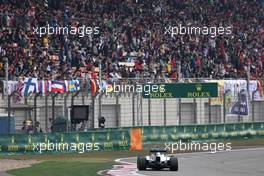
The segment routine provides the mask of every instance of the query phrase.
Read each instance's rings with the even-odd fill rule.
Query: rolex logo
[[[201,91],[202,89],[202,84],[199,83],[195,85],[197,91]]]

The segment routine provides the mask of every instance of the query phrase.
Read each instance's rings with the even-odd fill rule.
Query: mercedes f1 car
[[[178,161],[177,157],[173,156],[170,156],[166,154],[167,152],[167,150],[163,149],[155,148],[150,150],[150,155],[145,157],[139,156],[137,159],[137,167],[139,171],[145,170],[148,168],[159,170],[166,168],[168,168],[172,171],[178,171]]]

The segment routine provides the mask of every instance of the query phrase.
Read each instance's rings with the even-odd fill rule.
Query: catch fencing
[[[2,113],[7,113],[8,121],[8,133],[21,133],[24,120],[32,120],[34,128],[38,121],[43,132],[52,132],[51,127],[54,121],[58,118],[66,119],[67,125],[66,131],[88,131],[89,129],[98,128],[98,120],[101,116],[105,117],[105,128],[145,126],[193,125],[191,124],[231,123],[250,122],[260,122],[264,121],[264,101],[262,87],[263,87],[262,81],[259,81],[262,85],[252,90],[252,85],[249,80],[241,80],[241,84],[246,82],[246,90],[241,91],[237,82],[227,91],[224,89],[224,80],[192,79],[173,80],[163,79],[120,79],[116,80],[111,80],[106,84],[111,84],[114,90],[113,84],[118,85],[143,85],[149,83],[153,83],[158,84],[183,82],[188,83],[211,82],[218,81],[218,98],[144,98],[140,92],[120,91],[107,90],[103,92],[98,92],[94,95],[91,94],[91,91],[86,84],[90,84],[89,81],[82,81],[82,89],[72,94],[68,93],[58,94],[60,93],[49,93],[47,96],[43,97],[38,94],[32,94],[24,98],[19,102],[15,102],[16,95],[12,94],[7,96],[3,93],[0,102]],[[89,105],[89,120],[76,125],[71,124],[70,110],[73,105]],[[14,123],[14,131],[12,126]],[[6,117],[6,114],[1,115]]]

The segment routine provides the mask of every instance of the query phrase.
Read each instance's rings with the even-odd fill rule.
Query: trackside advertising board
[[[253,123],[244,123],[222,124],[194,125],[163,126],[152,126],[134,127],[102,129],[95,129],[92,131],[87,132],[65,133],[53,133],[29,135],[30,134],[9,134],[0,136],[0,155],[39,154],[73,153],[83,153],[93,151],[101,151],[140,150],[144,149],[143,146],[150,145],[163,144],[167,142],[188,141],[213,141],[230,140],[234,139],[243,140],[246,138],[264,138],[264,122],[255,122]]]
[[[44,154],[53,153],[51,154],[60,153],[81,153],[93,151],[111,151],[130,150],[130,135],[129,131],[125,130],[115,130],[113,131],[102,131],[67,133],[58,133],[36,134],[8,134],[0,136],[0,154],[10,154],[8,155],[17,154]]]
[[[144,99],[145,98],[205,98],[218,97],[218,83],[166,83],[164,84],[144,84],[144,88],[142,94]]]

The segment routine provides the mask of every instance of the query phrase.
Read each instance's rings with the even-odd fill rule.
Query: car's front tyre
[[[141,156],[137,158],[137,166],[138,170],[142,171],[140,170],[146,170],[146,158],[145,157],[141,157]]]
[[[170,160],[170,170],[173,171],[178,171],[178,161],[177,157],[171,157]]]

